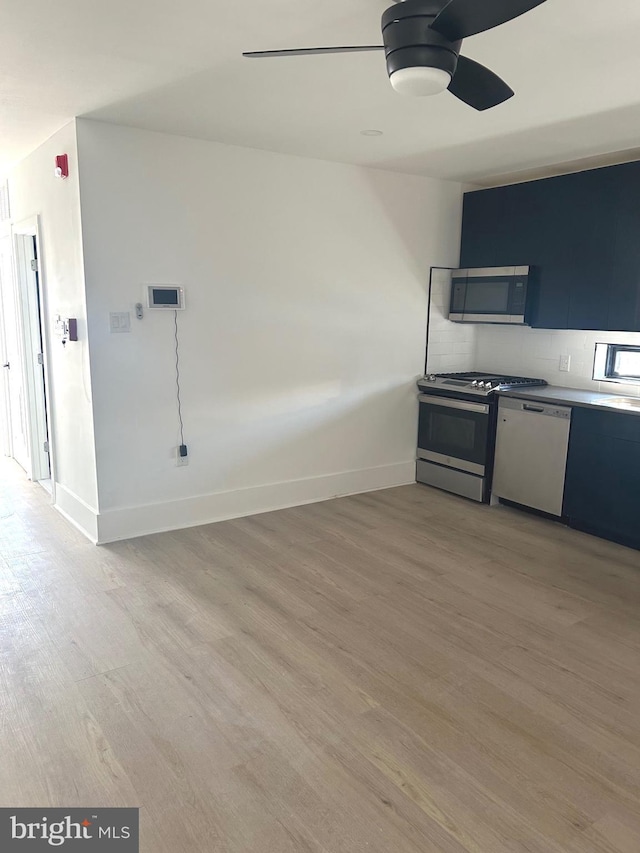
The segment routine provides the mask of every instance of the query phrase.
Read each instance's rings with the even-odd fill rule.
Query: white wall
[[[417,412],[414,381],[423,370],[428,274],[431,264],[455,266],[458,259],[462,188],[456,184],[298,158],[78,120],[82,213],[95,409],[101,541],[406,482],[413,480]],[[142,298],[142,282],[179,283],[186,287],[187,310],[179,315],[185,438],[190,450],[190,467],[176,468],[177,430],[172,315],[148,311],[129,334],[109,334],[109,311],[129,311]]]
[[[481,326],[477,326],[475,360],[476,369],[494,370],[545,379],[551,384],[629,396],[640,395],[640,386],[596,381],[592,379],[596,343],[627,343],[640,346],[640,333],[557,330],[542,330],[519,327]],[[560,372],[559,367],[560,355],[570,355],[570,372]]]
[[[433,269],[432,279],[427,357],[427,373],[443,373],[469,371],[473,369],[476,345],[476,325],[455,323],[448,320],[451,286],[451,270]]]
[[[35,216],[39,217],[42,274],[44,283],[44,314],[47,367],[50,380],[50,431],[53,447],[54,476],[56,483],[56,505],[92,538],[96,538],[97,484],[84,287],[79,188],[75,123],[70,123],[18,165],[9,175],[12,219],[14,224]],[[78,318],[79,341],[63,347],[54,334],[54,318],[56,314]],[[70,177],[65,180],[54,177],[55,156],[64,153],[69,155]]]

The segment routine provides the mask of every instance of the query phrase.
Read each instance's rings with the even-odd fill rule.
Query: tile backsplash
[[[544,379],[551,384],[627,396],[640,396],[640,385],[600,382],[592,379],[596,343],[616,343],[640,346],[640,333],[533,329],[528,327],[453,323],[448,320],[451,273],[446,270],[433,270],[432,282],[427,365],[428,372],[456,372],[468,370],[485,370]],[[570,368],[568,372],[560,371],[560,359],[569,356]]]
[[[596,343],[619,343],[640,346],[640,333],[533,329],[526,327],[507,327],[487,325],[477,325],[476,330],[474,356],[475,369],[487,369],[544,379],[551,384],[628,396],[640,396],[640,385],[595,381],[592,377]],[[559,369],[562,357],[570,357],[570,370],[566,372]]]
[[[434,269],[432,273],[429,328],[427,355],[427,373],[452,372],[461,372],[473,369],[476,340],[476,327],[472,325],[452,323],[448,319],[451,284],[451,270]]]

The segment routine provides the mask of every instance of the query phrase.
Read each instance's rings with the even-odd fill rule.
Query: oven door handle
[[[419,395],[418,399],[420,403],[471,412],[483,414],[488,414],[490,410],[489,405],[460,400],[456,400],[448,398],[435,396]]]

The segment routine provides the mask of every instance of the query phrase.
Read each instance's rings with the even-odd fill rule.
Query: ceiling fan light
[[[418,67],[401,68],[391,74],[390,79],[391,84],[395,91],[403,95],[414,96],[431,96],[445,91],[450,84],[452,78],[449,72],[439,68],[422,66]]]

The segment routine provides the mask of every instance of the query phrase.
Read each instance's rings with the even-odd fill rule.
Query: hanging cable
[[[180,443],[181,447],[185,447],[184,436],[184,427],[182,415],[181,400],[180,373],[179,348],[178,325],[178,310],[174,311],[175,333],[175,354],[176,376],[177,404],[178,415],[180,431]]]

